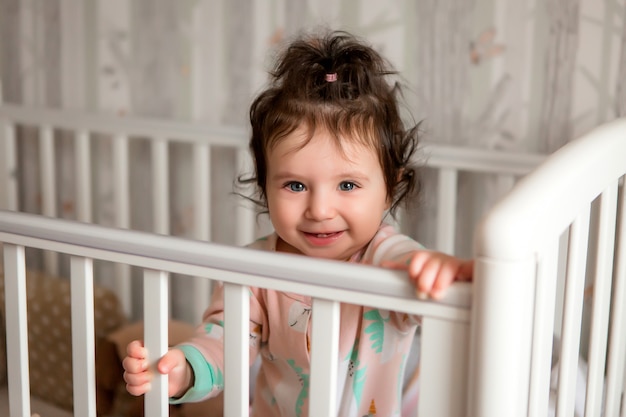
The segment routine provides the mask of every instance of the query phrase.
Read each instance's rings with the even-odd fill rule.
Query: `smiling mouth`
[[[306,239],[311,245],[318,247],[325,247],[331,245],[340,240],[342,235],[343,235],[344,231],[336,231],[338,232],[315,233],[307,232],[303,232]]]
[[[327,238],[339,235],[341,232],[320,233],[313,233],[305,232],[305,234],[313,237],[320,238],[320,239]]]

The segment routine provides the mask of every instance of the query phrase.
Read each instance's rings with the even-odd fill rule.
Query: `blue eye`
[[[290,182],[292,183],[288,183],[287,186],[290,191],[297,192],[301,192],[305,190],[305,186],[302,183],[298,182]]]
[[[355,187],[356,189],[356,185],[352,182],[345,181],[340,184],[339,187],[341,191],[352,191]]]

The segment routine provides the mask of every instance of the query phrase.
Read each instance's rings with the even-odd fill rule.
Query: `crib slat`
[[[42,204],[42,214],[51,217],[57,217],[56,196],[57,198],[55,159],[54,134],[52,127],[48,126],[41,126],[39,134],[40,148],[41,182]],[[45,270],[52,274],[58,274],[58,254],[54,252],[44,251],[43,255],[44,259]]]
[[[95,380],[95,348],[93,270],[93,263],[91,259],[82,257],[72,256],[70,261],[71,267],[71,301],[72,335],[73,381],[74,415],[96,417]]]
[[[145,394],[145,416],[165,416],[169,415],[168,398],[168,377],[160,374],[155,368],[157,361],[168,351],[168,319],[169,315],[168,302],[169,297],[168,290],[168,273],[156,270],[145,269],[143,282],[144,294],[144,342],[148,352],[148,359],[154,370],[154,377],[151,383],[152,389]]]
[[[249,413],[249,342],[249,313],[250,297],[248,288],[237,284],[224,283],[224,344],[225,360],[224,417],[247,417]]]
[[[0,139],[3,152],[2,156],[4,165],[4,171],[0,177],[0,181],[4,181],[5,201],[0,200],[0,203],[4,203],[4,209],[18,211],[18,182],[17,173],[18,169],[15,125],[8,123],[2,123],[2,129],[0,132]]]
[[[311,369],[309,399],[309,416],[326,416],[337,415],[337,379],[340,312],[340,304],[336,301],[314,298],[312,302],[311,362]]]
[[[211,225],[209,220],[211,216],[210,194],[211,188],[210,178],[211,160],[210,156],[211,152],[208,144],[195,144],[193,148],[193,170],[194,174],[193,183],[194,211],[194,237],[199,240],[210,240],[211,232]]]
[[[469,336],[469,324],[428,317],[424,317],[422,323],[420,358],[420,381],[429,381],[420,385],[418,409],[418,416],[461,416],[465,415],[467,403],[468,352]]]
[[[113,139],[113,162],[115,213],[115,226],[121,228],[130,228],[130,214],[129,171],[128,138],[124,135],[116,135]],[[124,311],[128,316],[132,316],[132,308],[130,272],[130,266],[123,264],[116,264],[115,284],[116,292],[120,298],[120,302]]]
[[[588,378],[587,395],[585,405],[585,414],[589,416],[600,415],[603,400],[606,353],[612,278],[612,267],[615,238],[616,206],[617,200],[617,184],[615,183],[599,196],[599,217],[597,227],[598,234],[595,261],[595,268],[593,276],[593,305],[588,360]]]
[[[626,186],[624,180],[620,186],[619,212],[618,217],[619,230],[617,230],[614,268],[614,287],[612,304],[611,325],[608,354],[607,373],[605,415],[613,417],[618,415],[622,401],[622,391],[624,387],[626,357]],[[626,404],[622,409],[626,414]]]
[[[241,201],[237,208],[236,219],[237,230],[236,237],[236,244],[242,246],[248,244],[253,241],[254,235],[254,222],[255,214],[254,210],[247,201]],[[236,154],[237,172],[251,172],[252,166],[252,162],[248,153],[247,149],[238,149]]]
[[[154,218],[154,232],[161,234],[170,234],[169,204],[169,173],[168,150],[168,143],[166,139],[162,138],[156,138],[151,142],[152,160],[152,172],[153,186],[152,190],[153,196]]]
[[[75,144],[75,163],[77,187],[76,191],[77,211],[77,217],[79,221],[88,222],[92,222],[92,189],[91,180],[92,176],[91,167],[90,137],[88,131],[80,131],[76,133]]]
[[[211,185],[210,180],[211,156],[209,144],[204,143],[194,144],[193,151],[193,172],[194,224],[194,237],[199,240],[207,241],[211,240],[211,226],[210,222],[211,214],[211,204],[210,199]],[[194,278],[193,309],[194,317],[201,317],[209,302],[211,290],[211,281],[200,278]]]
[[[40,127],[40,154],[41,176],[42,208],[42,214],[51,217],[56,217],[57,213],[55,200],[57,195],[56,188],[54,135],[52,127],[46,126]]]
[[[439,169],[438,186],[437,234],[437,240],[436,244],[438,250],[449,254],[454,253],[455,229],[456,223],[457,190],[458,170],[450,168],[443,168]]]
[[[25,271],[25,247],[4,243],[5,298],[6,317],[11,317],[11,320],[6,320],[7,356],[7,370],[9,385],[9,404],[11,416],[30,416],[30,393],[28,347],[27,310],[26,276]]]
[[[542,416],[549,407],[549,397],[550,375],[554,321],[550,318],[554,317],[556,294],[558,266],[557,262],[559,250],[558,240],[556,240],[544,250],[538,264],[534,317],[532,345],[532,356],[529,396],[529,416]]]
[[[473,383],[468,385],[468,416],[475,417],[528,416],[528,401],[530,377],[529,373],[531,358],[532,320],[534,304],[536,269],[536,260],[534,256],[514,262],[497,260],[485,257],[477,257],[475,261],[475,274],[481,278],[473,283],[470,349],[469,378]],[[502,314],[506,314],[507,320],[502,320]]]
[[[129,162],[128,139],[126,135],[116,135],[113,140],[113,154],[114,152],[113,164],[115,207],[115,212],[116,226],[120,228],[129,228],[130,223],[129,182]]]
[[[567,261],[567,279],[565,289],[565,298],[563,318],[563,324],[558,378],[558,386],[556,412],[557,417],[568,417],[574,414],[578,362],[579,352],[580,326],[582,314],[584,281],[589,225],[589,207],[583,213],[577,217],[570,227],[569,247]]]

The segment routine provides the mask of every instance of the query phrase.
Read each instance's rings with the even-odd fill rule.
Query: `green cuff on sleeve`
[[[213,368],[209,365],[204,357],[199,350],[192,346],[188,345],[177,346],[184,354],[194,373],[194,384],[181,398],[169,398],[169,404],[177,404],[189,402],[196,402],[201,400],[209,394],[215,387],[214,383]]]

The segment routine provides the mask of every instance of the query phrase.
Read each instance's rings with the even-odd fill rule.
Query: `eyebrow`
[[[366,173],[358,171],[345,171],[347,172],[342,172],[335,176],[338,179],[352,179],[361,181],[365,181],[369,180],[369,176]],[[297,179],[303,177],[300,174],[287,171],[283,172],[279,172],[269,177],[270,180],[274,181],[278,181],[290,179]]]

